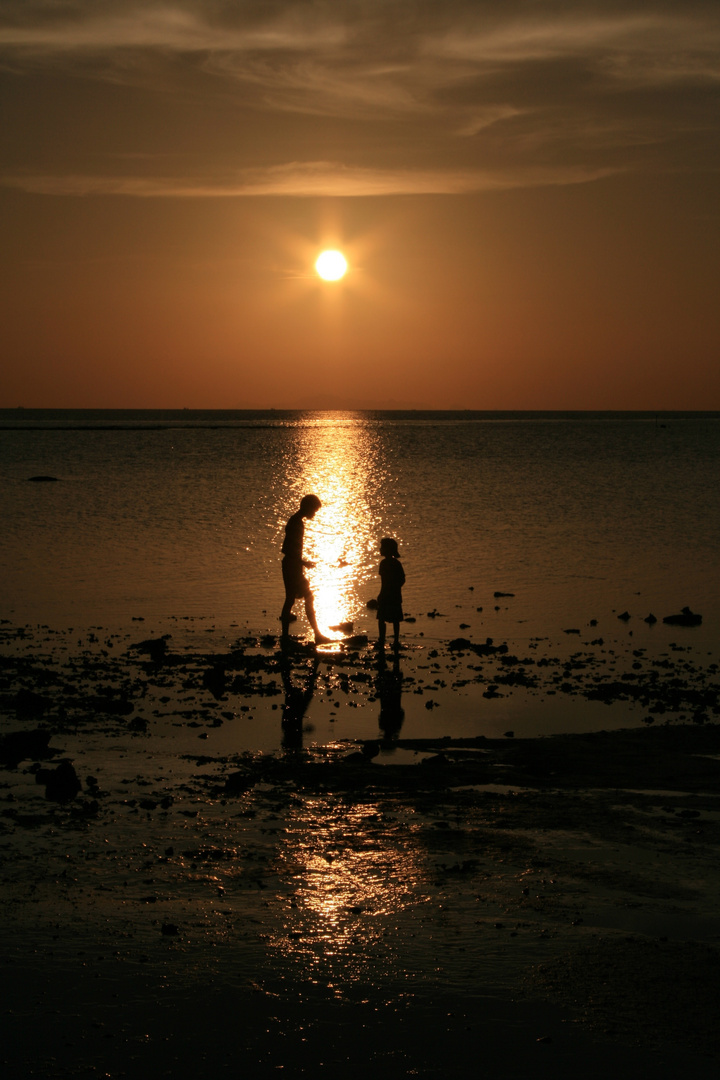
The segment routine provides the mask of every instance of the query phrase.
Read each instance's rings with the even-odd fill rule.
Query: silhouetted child
[[[305,610],[317,644],[328,642],[330,639],[321,634],[318,628],[310,584],[304,573],[304,568],[311,568],[314,564],[302,558],[304,537],[304,518],[312,519],[322,504],[317,495],[309,494],[302,498],[299,509],[287,522],[282,550],[283,555],[282,572],[285,589],[285,601],[281,613],[282,635],[283,643],[289,640],[289,626],[295,599],[304,598]]]
[[[378,600],[377,616],[379,627],[378,646],[384,646],[386,632],[386,623],[393,623],[395,648],[399,647],[399,624],[403,619],[402,596],[402,587],[405,582],[405,574],[399,559],[398,545],[395,539],[386,537],[381,540],[380,551],[383,558],[379,566],[379,572],[381,580],[381,588]]]

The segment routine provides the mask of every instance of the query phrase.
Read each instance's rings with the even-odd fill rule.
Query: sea
[[[639,646],[661,654],[680,633],[661,619],[686,607],[702,615],[702,625],[690,630],[694,650],[716,653],[720,627],[720,413],[397,411],[392,412],[72,410],[0,409],[0,618],[15,626],[127,628],[142,622],[148,634],[193,623],[226,635],[277,635],[283,594],[280,551],[285,523],[306,493],[317,493],[323,506],[306,528],[305,549],[321,629],[352,623],[354,634],[376,635],[377,625],[368,603],[379,591],[379,542],[385,535],[396,538],[405,572],[403,642],[427,647],[461,636],[512,642],[514,647],[596,625],[598,634],[633,633]],[[301,603],[294,633],[308,635]]]

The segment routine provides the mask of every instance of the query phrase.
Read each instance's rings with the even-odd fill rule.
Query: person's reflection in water
[[[298,675],[300,681],[294,685],[292,666],[288,656],[283,655],[281,663],[281,672],[285,697],[282,718],[282,748],[286,750],[298,750],[302,748],[303,738],[303,722],[305,714],[313,697],[319,664],[319,659],[315,656],[310,663],[303,665]]]
[[[400,667],[399,656],[395,653],[392,669],[388,670],[384,653],[379,653],[378,658],[378,671],[376,681],[376,694],[380,702],[380,711],[378,723],[385,744],[393,743],[397,738],[404,722],[405,713],[402,707],[402,691],[403,677]]]

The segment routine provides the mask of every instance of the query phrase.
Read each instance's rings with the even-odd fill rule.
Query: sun
[[[318,257],[315,263],[315,267],[319,275],[323,280],[330,281],[336,281],[342,278],[346,274],[348,267],[347,261],[341,252],[336,250],[325,250]]]

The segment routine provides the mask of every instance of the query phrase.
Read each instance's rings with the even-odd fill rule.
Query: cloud
[[[716,1],[676,3],[606,0],[601,4],[567,0],[539,4],[508,0],[446,0],[441,4],[415,0],[175,0],[149,5],[115,0],[0,0],[0,65],[6,77],[25,76],[25,86],[61,84],[95,81],[132,89],[114,147],[107,149],[112,134],[102,133],[105,154],[142,148],[131,110],[157,111],[160,148],[166,153],[203,152],[197,119],[204,112],[211,130],[224,110],[228,147],[236,148],[238,166],[262,165],[296,156],[363,161],[381,185],[401,183],[395,165],[405,163],[404,184],[413,172],[421,185],[447,183],[447,177],[529,175],[530,166],[552,168],[561,156],[566,167],[600,175],[603,169],[637,167],[644,147],[667,147],[652,157],[652,168],[668,169],[696,161],[704,167],[716,157],[720,76],[720,14]],[[81,143],[86,124],[85,154],[96,135],[101,105],[68,93],[76,112],[66,145]],[[31,146],[26,117],[18,120],[16,145]],[[79,158],[67,170],[79,184],[91,183]],[[183,128],[183,107],[192,104],[195,132]],[[19,159],[27,177],[41,150]],[[239,117],[257,138],[236,137]],[[364,186],[346,175],[340,187]],[[122,99],[111,99],[115,117],[120,114]],[[170,179],[169,187],[183,188],[186,181]],[[223,186],[199,182],[201,190]]]
[[[69,175],[64,176],[10,175],[0,177],[0,184],[30,193],[60,196],[81,196],[96,195],[137,197],[214,198],[272,196],[318,197],[370,197],[400,195],[452,195],[504,189],[581,184],[604,178],[618,171],[610,168],[591,169],[575,166],[537,167],[497,170],[454,170],[389,169],[350,167],[331,162],[295,162],[271,168],[246,170],[233,178],[216,180],[195,178]]]

